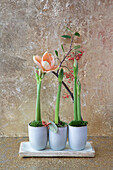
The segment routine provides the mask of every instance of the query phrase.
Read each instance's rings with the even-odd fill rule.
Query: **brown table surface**
[[[13,170],[17,169],[38,170],[76,170],[74,169],[81,170],[113,170],[113,163],[112,165],[113,159],[113,148],[112,150],[113,144],[113,138],[111,137],[88,137],[88,140],[93,142],[93,145],[95,149],[96,153],[95,157],[93,158],[22,158],[18,155],[20,143],[23,141],[28,141],[28,138],[24,137],[22,138],[14,137],[3,137],[1,138],[0,139],[0,170]]]

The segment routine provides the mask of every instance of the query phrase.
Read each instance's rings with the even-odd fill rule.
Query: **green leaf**
[[[68,39],[70,39],[72,37],[68,35],[62,35],[61,37]]]
[[[80,48],[80,45],[76,45],[78,46],[74,46],[74,48],[75,50]]]
[[[58,51],[56,49],[55,52],[56,56],[58,56]]]
[[[77,32],[76,31],[74,35],[77,36],[81,37],[79,36],[81,35]]]
[[[61,69],[58,76],[58,81],[61,82],[63,81],[63,78],[64,74],[63,69]]]
[[[78,53],[82,54],[82,52],[80,51],[75,51]]]
[[[50,130],[55,133],[57,133],[58,129],[55,123],[49,120],[49,124],[50,123],[52,124],[48,125]]]
[[[64,48],[62,43],[61,47],[63,52],[64,52]]]
[[[67,26],[66,29],[72,32]]]

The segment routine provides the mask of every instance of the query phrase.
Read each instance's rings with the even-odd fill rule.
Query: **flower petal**
[[[44,71],[44,72],[48,72],[46,73],[57,70],[58,68],[58,66],[52,66],[51,68]]]
[[[54,64],[54,57],[52,56],[53,55],[47,52],[45,52],[42,58],[42,61],[47,61],[50,65],[51,66],[55,65]]]
[[[49,63],[46,61],[42,61],[41,63],[43,68],[46,70],[49,70],[51,68]]]
[[[56,65],[55,64],[54,56],[52,56],[51,65],[52,66]]]
[[[41,60],[42,60],[40,56],[33,56],[33,57],[34,62],[39,66],[37,67],[41,68]]]

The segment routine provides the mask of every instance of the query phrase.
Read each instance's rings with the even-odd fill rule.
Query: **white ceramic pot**
[[[29,139],[30,144],[32,148],[34,148],[36,150],[42,150],[46,148],[47,142],[47,127],[43,126],[39,127],[33,127],[29,125],[28,124]]]
[[[56,150],[63,150],[65,148],[67,140],[67,126],[63,127],[59,127],[57,133],[55,133],[50,130],[49,131],[49,144],[51,148],[51,149]]]
[[[77,151],[84,149],[86,145],[87,139],[87,126],[78,127],[70,126],[69,124],[69,132],[68,136],[70,148]]]

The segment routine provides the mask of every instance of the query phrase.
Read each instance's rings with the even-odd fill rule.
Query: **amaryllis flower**
[[[39,56],[33,56],[33,59],[34,61],[40,69],[42,69],[43,72],[48,72],[56,70],[58,67],[58,65],[55,65],[54,57],[52,56],[53,55],[47,52],[45,52],[42,58]]]

